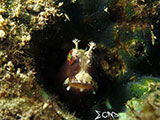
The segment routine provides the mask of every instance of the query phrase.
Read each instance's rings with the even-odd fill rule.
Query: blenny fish
[[[88,93],[92,93],[95,94],[98,88],[98,84],[97,83],[94,79],[95,74],[94,70],[95,71],[93,64],[93,49],[95,49],[96,45],[94,42],[91,42],[88,44],[89,48],[88,50],[78,49],[78,43],[81,41],[77,39],[74,39],[73,42],[75,44],[75,48],[69,51],[66,62],[62,69],[61,73],[61,76],[64,76],[60,78],[63,78],[63,88],[64,88],[66,92],[70,92],[76,94]]]

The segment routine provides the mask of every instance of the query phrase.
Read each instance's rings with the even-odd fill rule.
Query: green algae
[[[160,82],[160,80],[158,78],[150,77],[143,77],[139,80],[137,80],[137,82],[130,83],[127,87],[127,90],[126,91],[133,97],[141,97],[143,95],[150,94],[152,91],[152,85],[153,85]]]
[[[120,118],[120,120],[124,118],[124,120],[135,120],[139,119],[141,120],[145,119],[150,120],[158,120],[160,116],[159,116],[158,112],[159,114],[159,107],[160,99],[159,94],[160,96],[159,92],[159,88],[158,90],[156,90],[153,88],[151,93],[145,96],[146,97],[133,98],[126,103],[126,112],[124,113],[119,113],[120,117],[119,120]],[[156,83],[154,87],[159,86],[159,83]]]

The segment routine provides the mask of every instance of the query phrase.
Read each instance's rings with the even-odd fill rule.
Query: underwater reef
[[[115,113],[119,116],[115,118],[110,115],[104,117],[102,113],[101,119],[136,120],[160,120],[160,56],[159,52],[160,48],[160,29],[160,19],[159,15],[160,11],[160,1],[158,0],[67,0],[0,0],[0,119],[5,120],[92,120],[97,118],[97,111]]]

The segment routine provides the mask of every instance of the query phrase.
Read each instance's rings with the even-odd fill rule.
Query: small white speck
[[[5,36],[5,32],[2,30],[0,30],[0,38],[4,38]]]
[[[69,86],[65,89],[68,91],[69,91],[71,87]]]
[[[104,10],[107,14],[108,12],[108,8],[105,8]]]
[[[84,79],[83,83],[86,84],[86,81]]]
[[[83,88],[80,88],[80,92],[83,92]]]
[[[71,83],[76,83],[76,81],[72,80]]]
[[[89,82],[88,80],[88,84],[91,84],[90,80]]]
[[[78,79],[77,83],[81,83],[80,79],[79,81]]]
[[[94,91],[91,93],[95,95],[97,93]]]
[[[64,85],[68,84],[69,82],[69,78],[68,78],[64,81]]]

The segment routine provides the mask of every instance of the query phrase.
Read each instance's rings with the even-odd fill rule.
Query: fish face
[[[80,41],[74,41],[76,48],[71,50],[70,51],[67,56],[67,60],[65,70],[67,74],[66,73],[66,78],[63,83],[63,87],[64,86],[66,91],[74,93],[78,93],[79,94],[87,92],[87,93],[90,92],[95,93],[95,92],[98,88],[97,82],[94,79],[89,72],[90,71],[92,71],[92,68],[95,66],[92,66],[93,60],[93,53],[92,55],[93,44],[96,45],[93,42],[89,44],[90,46],[89,50],[78,49],[78,43],[76,43]]]

